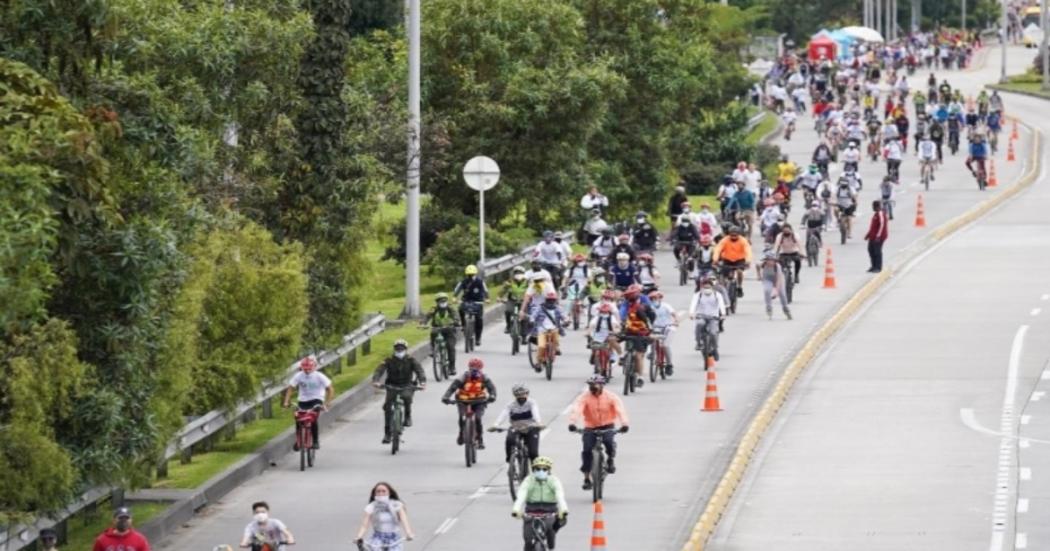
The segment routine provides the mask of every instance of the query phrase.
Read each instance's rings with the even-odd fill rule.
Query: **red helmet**
[[[640,296],[642,289],[640,285],[636,284],[632,284],[624,291],[623,296],[628,299],[632,300],[637,298]]]
[[[557,300],[558,296],[557,292],[553,291],[548,291],[545,295],[545,299],[550,300]]]
[[[601,299],[603,300],[610,301],[615,300],[616,296],[615,297],[615,292],[611,289],[607,289],[602,292]]]
[[[626,234],[620,234],[617,239],[621,242],[625,242],[629,241],[630,237]]]
[[[645,261],[651,263],[652,263],[653,259],[653,258],[650,254],[646,253],[647,254],[643,254],[639,255],[638,259],[641,261]]]
[[[655,300],[659,300],[663,298],[663,296],[661,292],[654,290],[655,291],[651,291],[648,295],[650,299]]]
[[[304,371],[311,371],[317,367],[317,363],[313,356],[308,356],[300,360],[299,365],[300,369]]]
[[[607,314],[611,313],[613,309],[611,304],[607,303],[604,303],[599,306],[599,313]]]
[[[712,237],[710,233],[705,233],[700,236],[700,244],[703,245],[710,245],[712,242]]]
[[[767,197],[767,198],[763,200],[763,205],[767,207],[775,205],[774,204],[774,202],[772,198]]]
[[[478,370],[483,369],[484,365],[482,360],[476,357],[470,359],[468,363],[468,369],[476,369]]]
[[[574,262],[580,262],[585,260],[587,258],[581,253],[576,253],[573,257]]]

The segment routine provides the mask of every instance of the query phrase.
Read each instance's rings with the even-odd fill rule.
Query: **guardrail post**
[[[58,542],[66,543],[68,539],[68,518],[64,518],[54,525],[53,528],[55,530]]]
[[[355,348],[350,351],[347,355],[347,366],[355,366],[357,363],[357,349]]]
[[[156,467],[156,478],[159,479],[167,478],[168,474],[168,460],[162,457],[158,463]]]
[[[338,374],[342,373],[343,369],[343,357],[336,357],[334,361],[329,364],[325,369],[332,374]]]
[[[266,398],[262,403],[262,417],[266,419],[271,419],[274,417],[273,412],[273,407],[272,398]]]
[[[183,449],[180,455],[180,460],[181,464],[190,464],[192,459],[192,446],[188,446],[184,449]]]
[[[363,356],[364,355],[369,355],[371,352],[371,340],[370,338],[366,340],[365,340],[363,344],[361,346]]]
[[[116,509],[117,507],[121,507],[125,505],[125,493],[124,488],[113,488],[110,493],[111,508]]]

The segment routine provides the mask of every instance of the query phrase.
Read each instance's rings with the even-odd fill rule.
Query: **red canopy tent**
[[[816,61],[820,59],[822,53],[824,57],[830,60],[836,59],[837,43],[827,36],[820,36],[812,39],[809,43],[808,57],[812,61]]]

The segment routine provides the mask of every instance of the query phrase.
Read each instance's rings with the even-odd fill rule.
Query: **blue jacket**
[[[987,124],[989,129],[997,133],[1001,128],[1001,121],[997,113],[993,113],[988,115],[987,120]]]
[[[746,188],[737,192],[730,201],[727,210],[740,210],[745,211],[750,210],[754,210],[756,202],[755,194]]]
[[[615,287],[626,287],[637,282],[638,274],[638,268],[633,264],[628,264],[627,268],[620,268],[619,264],[614,264],[609,270],[613,277],[613,283]]]
[[[971,142],[969,148],[970,156],[976,159],[984,159],[987,155],[987,146],[985,142]]]

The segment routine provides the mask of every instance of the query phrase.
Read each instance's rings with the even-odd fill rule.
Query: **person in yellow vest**
[[[495,402],[497,398],[496,388],[490,378],[482,372],[484,365],[480,358],[471,358],[468,363],[468,368],[461,376],[454,379],[443,396],[442,402],[446,404],[456,403],[459,415],[459,432],[457,438],[457,445],[463,445],[463,430],[465,423],[466,409],[468,404],[473,406],[477,444],[477,449],[484,449],[482,419],[487,404]],[[451,399],[455,393],[455,400]]]
[[[558,530],[567,523],[568,507],[563,487],[559,479],[551,473],[553,462],[549,457],[541,456],[532,461],[532,472],[522,482],[512,509],[512,517],[521,518],[523,513],[527,515],[541,515],[544,520],[547,548],[555,549],[555,537]],[[537,548],[531,523],[527,518],[523,530],[526,550]]]

